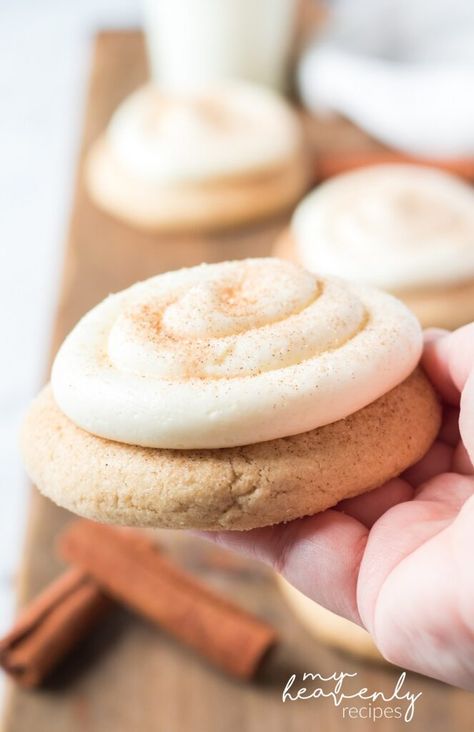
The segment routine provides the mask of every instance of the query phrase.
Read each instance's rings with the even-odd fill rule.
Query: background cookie
[[[151,230],[177,231],[210,230],[239,225],[283,211],[295,203],[307,186],[309,173],[301,124],[297,115],[283,98],[267,89],[242,82],[230,82],[186,97],[167,96],[150,84],[138,89],[119,106],[103,136],[95,143],[87,159],[86,178],[90,194],[99,207],[132,225]]]
[[[333,613],[310,599],[277,574],[276,580],[285,599],[297,619],[315,639],[321,642],[353,656],[373,662],[388,663],[379,652],[369,633],[365,629],[350,621]]]
[[[474,193],[471,186],[449,174],[438,170],[407,164],[393,164],[368,167],[334,177],[321,185],[303,199],[295,211],[290,227],[282,234],[274,249],[274,254],[298,263],[311,270],[347,278],[389,291],[407,304],[417,316],[424,327],[435,326],[453,329],[474,319]]]

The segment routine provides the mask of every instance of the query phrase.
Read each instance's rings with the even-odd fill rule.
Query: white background
[[[92,39],[96,29],[114,26],[136,26],[140,21],[139,0],[0,0],[0,386],[0,635],[7,630],[13,617],[15,576],[22,546],[28,491],[17,448],[18,426],[27,402],[38,388],[44,375],[68,215]]]

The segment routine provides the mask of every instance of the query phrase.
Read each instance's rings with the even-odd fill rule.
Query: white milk
[[[281,89],[286,85],[287,65],[293,37],[297,0],[143,0],[145,15],[145,25],[152,77],[161,86],[174,91],[188,90],[229,77],[241,78]]]

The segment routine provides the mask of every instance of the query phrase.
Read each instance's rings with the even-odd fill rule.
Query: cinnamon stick
[[[324,180],[340,173],[346,172],[370,165],[393,163],[409,163],[438,168],[457,175],[469,181],[474,181],[474,157],[434,159],[427,159],[389,151],[332,153],[322,154],[316,161],[316,179]]]
[[[242,678],[251,678],[263,656],[276,640],[276,634],[269,625],[224,599],[159,553],[155,544],[148,537],[138,533],[81,520],[71,524],[59,540],[59,552],[66,561],[72,562],[93,578],[109,595],[163,628],[229,674]]]
[[[50,585],[21,612],[10,633],[0,640],[0,665],[23,687],[31,687],[39,685],[60,660],[87,634],[96,622],[105,615],[112,605],[112,601],[105,597],[96,584],[81,570],[74,568],[64,573]]]

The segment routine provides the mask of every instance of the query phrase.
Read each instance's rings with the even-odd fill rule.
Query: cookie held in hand
[[[52,369],[52,380],[30,407],[22,433],[23,454],[30,476],[44,494],[72,511],[100,521],[139,526],[209,529],[249,529],[309,515],[378,486],[421,458],[433,442],[440,424],[440,407],[432,386],[418,366],[422,345],[420,326],[405,306],[389,295],[334,279],[317,277],[295,265],[275,259],[252,259],[194,267],[160,275],[103,300],[76,325],[61,347]]]

